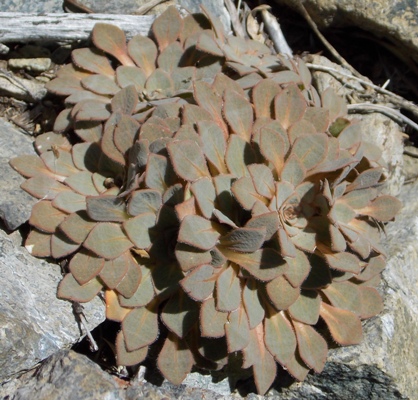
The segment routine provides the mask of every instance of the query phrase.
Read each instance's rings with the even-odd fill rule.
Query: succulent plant
[[[157,45],[151,39],[136,37],[127,44],[118,29],[97,25],[92,33],[95,46],[118,60],[109,63],[104,55],[88,48],[73,51],[73,65],[67,66],[49,86],[50,91],[69,96],[66,100],[68,107],[57,122],[57,130],[73,127],[82,141],[72,145],[63,133],[46,133],[35,139],[39,156],[23,156],[11,160],[11,166],[28,179],[21,187],[40,200],[34,207],[29,222],[33,227],[25,245],[35,257],[70,258],[69,271],[58,287],[58,297],[85,303],[104,290],[107,318],[122,323],[116,341],[117,363],[130,366],[144,361],[154,343],[158,351],[157,364],[164,377],[179,385],[194,365],[208,369],[227,368],[236,352],[243,354],[242,369],[252,368],[258,393],[265,393],[275,380],[278,362],[296,379],[303,380],[311,369],[321,373],[326,360],[328,335],[340,345],[358,344],[362,338],[361,321],[379,313],[383,304],[377,289],[386,258],[379,243],[382,224],[393,219],[400,207],[400,201],[382,193],[384,175],[379,148],[362,140],[361,124],[348,120],[345,102],[330,89],[319,95],[311,84],[309,71],[301,60],[289,60],[269,54],[264,46],[225,36],[215,22],[211,30],[202,30],[196,23],[197,17],[180,18],[171,8],[152,26]],[[208,58],[207,67],[175,65],[170,57],[175,53],[175,60]],[[187,86],[176,85],[176,74],[187,77]],[[154,91],[153,74],[158,84],[164,75],[162,88]],[[321,317],[329,333],[318,323]]]

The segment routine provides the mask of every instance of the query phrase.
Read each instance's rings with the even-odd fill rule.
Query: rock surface
[[[31,138],[15,128],[12,124],[0,118],[0,174],[1,178],[0,195],[0,217],[4,222],[8,229],[14,230],[29,219],[32,207],[38,201],[22,190],[20,186],[25,180],[22,176],[12,169],[9,165],[9,160],[13,157],[24,154],[35,154]]]
[[[30,256],[25,248],[19,247],[22,240],[18,231],[9,236],[0,230],[0,280],[1,284],[0,297],[0,382],[4,381],[13,376],[25,370],[32,368],[38,363],[61,349],[69,347],[80,339],[82,332],[75,319],[71,304],[67,301],[57,299],[56,294],[57,286],[62,277],[59,266]],[[89,329],[92,329],[104,320],[104,308],[101,299],[97,298],[92,302],[85,305],[84,313],[88,322]]]
[[[418,63],[418,10],[416,1],[404,0],[370,0],[366,1],[362,0],[305,0],[303,4],[312,18],[320,28],[329,27],[355,27],[367,32],[369,32],[391,44],[397,51],[401,51],[407,59],[411,59]],[[278,3],[294,8],[296,2],[293,0],[274,0]]]

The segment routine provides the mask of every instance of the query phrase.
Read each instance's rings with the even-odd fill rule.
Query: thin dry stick
[[[295,0],[294,3],[311,28],[321,41],[327,49],[340,64],[351,71],[354,75],[358,77],[363,78],[363,76],[348,63],[337,51],[328,41],[322,34],[319,30],[316,24],[312,19],[309,14],[300,0]]]
[[[390,102],[399,107],[409,111],[418,117],[418,107],[413,103],[394,93],[376,85],[369,81],[363,78],[354,76],[349,74],[342,71],[337,70],[334,68],[315,64],[307,63],[307,67],[314,70],[318,71],[327,72],[334,74],[340,75],[357,81],[368,87],[373,88],[377,92],[387,96]]]
[[[379,112],[395,120],[399,123],[404,123],[410,126],[414,129],[418,131],[418,124],[413,121],[392,108],[382,105],[367,103],[359,103],[357,104],[353,104],[347,105],[348,110],[356,112],[361,111],[374,111]]]
[[[224,3],[230,15],[230,16],[232,27],[235,33],[238,37],[244,38],[247,36],[246,35],[239,18],[239,13],[233,2],[230,0],[224,0]]]
[[[168,0],[151,0],[147,2],[147,3],[140,7],[134,12],[131,14],[138,15],[143,15],[145,14],[153,8],[158,5],[167,1]]]

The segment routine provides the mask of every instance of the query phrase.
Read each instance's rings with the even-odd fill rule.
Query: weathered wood
[[[22,13],[13,13],[5,12],[0,14],[0,43],[23,42],[71,42],[88,39],[94,25],[98,22],[110,23],[119,26],[125,33],[128,39],[137,34],[147,35],[155,16],[118,15],[114,14],[43,14],[45,15]]]

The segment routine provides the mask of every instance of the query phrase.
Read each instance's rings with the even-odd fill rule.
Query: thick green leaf
[[[85,211],[80,211],[70,215],[61,223],[59,227],[66,236],[71,240],[76,243],[81,244],[96,224],[96,222],[89,219]]]
[[[25,242],[25,247],[30,254],[36,257],[51,257],[51,235],[34,229],[30,231],[30,232]]]
[[[144,361],[148,353],[148,347],[143,347],[139,349],[132,351],[128,351],[126,347],[125,339],[124,338],[123,331],[120,331],[116,338],[116,359],[117,365],[129,366],[133,366],[140,363],[140,362]]]
[[[92,173],[88,171],[81,171],[72,175],[65,180],[65,184],[71,188],[76,192],[82,195],[87,196],[91,195],[94,196],[98,195],[98,191],[94,185],[92,178]]]
[[[209,298],[203,302],[200,311],[200,326],[201,336],[206,337],[217,338],[225,336],[225,324],[227,323],[228,313],[218,311],[215,306],[215,298]]]
[[[234,91],[228,90],[224,95],[223,114],[231,129],[231,131],[246,141],[249,142],[251,138],[251,134],[253,123],[253,110],[249,101],[243,96]]]
[[[264,117],[271,118],[273,113],[273,100],[276,95],[282,90],[278,84],[266,79],[262,79],[258,84],[254,86],[251,93],[257,119]]]
[[[82,86],[86,89],[91,91],[94,93],[102,95],[109,95],[114,96],[121,88],[115,83],[114,79],[113,79],[105,75],[95,74],[84,78],[81,82]]]
[[[357,315],[349,311],[336,308],[323,302],[322,301],[320,314],[326,323],[331,334],[334,340],[341,345],[345,346],[350,345],[358,344],[363,340],[361,321]]]
[[[146,76],[143,70],[137,67],[133,66],[119,66],[116,70],[116,81],[120,88],[124,88],[133,84],[137,92],[142,92],[144,89],[146,78]]]
[[[138,94],[133,84],[125,87],[116,93],[116,95],[112,98],[111,103],[112,112],[114,113],[119,112],[127,116],[132,114],[136,108],[138,101]],[[115,121],[118,123],[120,121]]]
[[[321,291],[325,294],[333,306],[342,309],[350,311],[358,315],[361,313],[361,296],[359,286],[353,283],[346,281],[348,282],[334,282],[330,285]]]
[[[95,46],[105,52],[111,55],[117,59],[121,64],[126,65],[134,65],[127,53],[126,40],[125,34],[120,28],[116,26],[111,24],[101,23],[96,23],[93,29],[92,35],[92,39]]]
[[[302,118],[307,107],[306,101],[303,96],[296,84],[290,84],[277,95],[274,100],[275,119],[279,121],[285,129],[289,128],[295,122]]]
[[[316,129],[318,133],[326,132],[329,126],[330,120],[329,110],[325,108],[321,107],[308,107],[305,111],[303,118],[310,122]]]
[[[300,250],[296,249],[296,256],[293,258],[286,258],[286,263],[290,266],[284,274],[285,276],[292,286],[296,288],[299,287],[308,275],[311,269],[311,265],[309,262],[308,258],[304,252]]]
[[[292,354],[290,358],[287,362],[285,366],[290,375],[296,379],[301,382],[304,381],[310,370],[310,368],[306,366],[306,365],[300,357],[297,351],[296,353]]]
[[[182,291],[184,290],[179,290],[168,300],[161,313],[161,319],[168,329],[176,334],[179,338],[184,338],[199,319],[199,305]]]
[[[245,311],[244,307],[239,307],[236,311],[229,313],[228,317],[228,321],[225,325],[225,330],[227,342],[228,350],[229,354],[243,349],[249,344],[250,337],[250,331],[248,319]]]
[[[260,249],[253,253],[238,253],[225,248],[220,249],[225,257],[242,267],[254,277],[258,280],[265,281],[269,281],[287,272],[288,266],[278,252],[270,248]]]
[[[175,183],[175,175],[173,170],[169,162],[166,157],[154,154],[150,154],[148,160],[146,172],[145,177],[145,182],[148,188],[153,189],[160,190],[158,191],[163,192],[170,186]]]
[[[205,264],[196,268],[184,278],[179,282],[185,292],[193,299],[199,301],[203,301],[212,294],[214,290],[215,284],[214,268],[210,265]]]
[[[345,100],[340,96],[337,95],[333,89],[329,86],[321,95],[322,104],[324,108],[329,110],[330,116],[330,120],[333,121],[339,117],[347,116],[347,108]]]
[[[355,210],[360,214],[369,216],[383,222],[387,222],[393,219],[402,207],[402,203],[397,199],[389,195],[383,195],[378,197],[368,206],[359,210]]]
[[[157,47],[154,41],[147,37],[140,35],[136,35],[129,41],[128,46],[128,52],[130,56],[134,61],[138,67],[142,69],[147,77],[155,70],[156,66],[156,60],[158,52]]]
[[[382,298],[379,293],[375,288],[371,287],[364,286],[360,286],[361,302],[361,312],[360,316],[362,319],[366,319],[376,315],[380,313],[383,309],[383,303]]]
[[[167,8],[165,12],[160,15],[154,22],[151,29],[152,29],[153,34],[157,41],[160,51],[165,49],[169,44],[175,42],[179,36],[183,28],[183,21],[175,7],[173,6]]]
[[[190,188],[196,200],[198,206],[201,213],[205,218],[210,219],[215,206],[214,205],[215,200],[216,196],[215,188],[213,184],[211,179],[207,177],[204,177],[195,181],[194,181]]]
[[[90,196],[86,198],[87,212],[88,215],[92,220],[102,222],[121,222],[126,221],[129,217],[126,212],[126,208],[125,201],[117,196],[107,195],[101,195],[99,196]]]
[[[78,251],[71,260],[69,265],[69,269],[73,276],[81,286],[85,284],[94,278],[99,274],[102,269],[104,265],[104,259],[100,258],[96,256],[92,253],[85,250]]]
[[[172,96],[174,89],[174,82],[169,74],[160,68],[158,68],[149,76],[146,82],[145,86],[145,90],[148,96],[152,99],[158,99]]]
[[[207,166],[203,153],[196,142],[189,140],[181,140],[179,141],[175,141],[168,144],[167,148],[176,173],[182,178],[189,181],[194,181],[205,176],[209,176],[209,172]]]
[[[268,198],[270,198],[274,195],[275,191],[274,177],[270,168],[263,164],[252,164],[248,166],[248,170],[253,181],[254,186],[259,194]]]
[[[296,300],[288,309],[292,319],[311,325],[315,325],[318,322],[321,299],[317,291],[302,290],[299,297]]]
[[[178,241],[194,247],[201,250],[209,250],[215,246],[219,237],[219,233],[212,227],[211,221],[197,215],[188,215],[181,221],[178,237]]]
[[[87,209],[86,208],[86,196],[70,191],[65,191],[58,194],[51,203],[55,208],[67,213],[73,213]]]
[[[266,201],[256,190],[252,180],[249,176],[245,176],[240,178],[233,183],[231,189],[232,193],[243,208],[247,210],[251,210],[256,202],[261,201],[261,202]]]
[[[165,378],[175,385],[180,385],[192,368],[194,361],[193,355],[187,345],[186,341],[178,338],[175,334],[169,333],[169,334],[164,343],[164,345],[158,356],[157,363],[158,368]]]
[[[145,213],[152,213],[156,214],[160,208],[162,204],[162,199],[160,191],[149,189],[141,189],[133,192],[131,196],[128,204],[127,209],[130,215],[135,216]]]
[[[95,99],[88,99],[80,101],[77,105],[77,108],[73,108],[73,116],[76,121],[103,121],[108,119],[111,114],[109,110],[109,105],[105,99],[101,100]]]
[[[174,68],[180,65],[179,64],[183,55],[183,50],[179,42],[173,42],[167,46],[160,54],[157,61],[158,67],[166,71],[167,72],[172,73]]]
[[[112,260],[105,261],[103,268],[100,272],[100,276],[101,280],[105,283],[106,287],[110,289],[115,289],[126,275],[131,266],[135,268],[135,262],[129,252],[125,252],[125,253],[118,257]]]
[[[316,372],[319,373],[323,370],[326,360],[328,349],[327,343],[321,335],[313,328],[309,325],[294,321],[293,323],[295,330],[298,344],[298,348],[300,356],[305,363]]]
[[[323,134],[312,134],[314,135],[299,136],[295,141],[292,148],[292,154],[297,155],[299,159],[302,163],[306,170],[312,169],[322,161],[324,160],[327,153],[327,141],[328,143],[327,135]]]
[[[44,200],[51,200],[55,198],[57,194],[68,190],[68,188],[51,177],[44,174],[38,174],[40,175],[31,178],[27,180],[21,184],[21,188],[27,192],[34,197]]]
[[[354,180],[347,188],[347,191],[357,190],[362,189],[366,189],[378,185],[383,172],[382,168],[378,167],[379,168],[374,168],[368,169],[359,174]]]
[[[145,266],[140,264],[139,267],[141,274],[141,280],[134,294],[128,298],[127,298],[122,295],[118,295],[119,302],[122,307],[141,307],[146,305],[151,302],[155,295],[154,291],[153,282],[151,274],[151,269]]]
[[[159,333],[158,324],[158,315],[152,307],[142,307],[136,308],[129,312],[122,322],[122,330],[125,338],[126,348],[129,351],[133,351],[142,348],[151,344],[157,339]]]
[[[270,240],[277,231],[279,224],[279,220],[278,216],[276,212],[269,212],[253,216],[245,225],[246,228],[263,228],[266,230],[265,239],[266,241]]]
[[[75,167],[73,162],[71,153],[63,150],[59,150],[58,157],[53,151],[49,151],[45,152],[40,156],[46,167],[52,172],[56,175],[60,175],[64,177],[67,177],[80,171]],[[33,165],[34,170],[37,171],[37,164],[36,161]],[[27,161],[31,160],[30,156],[25,156],[28,157]],[[60,177],[55,177],[59,179],[56,179],[61,181]],[[18,170],[19,173],[24,174]]]
[[[81,285],[75,280],[71,273],[65,275],[65,276],[58,286],[58,290],[57,295],[60,298],[72,301],[80,302],[84,303],[90,301],[99,293],[103,286],[100,281],[95,278],[83,285]]]
[[[213,166],[217,169],[219,173],[226,173],[227,171],[224,160],[226,149],[226,142],[223,131],[217,124],[212,121],[198,121],[197,124],[199,134],[202,140],[202,149],[206,157]]]
[[[128,154],[129,150],[131,149],[136,138],[137,134],[139,130],[139,123],[134,119],[126,115],[122,115],[115,128],[114,133],[114,142],[118,150],[124,155]]]
[[[51,256],[56,259],[58,259],[69,256],[77,250],[80,246],[79,244],[75,243],[68,238],[62,232],[58,230],[58,231],[54,233],[51,237]]]
[[[125,253],[128,259],[128,270],[125,275],[121,281],[116,287],[116,291],[120,294],[126,298],[129,298],[134,295],[139,286],[142,277],[142,273],[140,268],[138,264],[135,260],[130,253]],[[113,262],[115,263],[115,259]]]
[[[281,172],[281,180],[288,182],[296,186],[303,181],[306,175],[306,170],[304,166],[297,156],[296,157],[293,153],[286,161]]]
[[[189,245],[181,243],[177,243],[176,247],[175,252],[176,257],[182,271],[186,272],[193,268],[204,264],[208,264],[212,261],[212,257],[210,251],[203,251]]]
[[[385,266],[385,261],[383,256],[381,256],[371,257],[367,265],[360,274],[356,276],[356,279],[363,281],[367,281],[371,279],[382,272],[384,270]]]
[[[48,82],[45,86],[49,91],[58,95],[63,95],[68,96],[78,92],[82,90],[81,81],[79,77],[70,75],[68,76],[60,77],[52,80]],[[85,77],[91,76],[90,74]]]
[[[74,49],[71,54],[73,63],[79,68],[98,74],[102,74],[113,78],[114,71],[110,63],[108,58],[103,55],[100,51],[94,49],[88,48]]]
[[[29,223],[33,226],[44,232],[54,233],[58,225],[60,225],[63,221],[67,215],[59,210],[53,207],[50,201],[42,200],[33,206],[30,218]]]
[[[216,281],[216,310],[224,312],[237,310],[241,303],[241,289],[240,280],[237,275],[237,268],[230,265],[222,272],[221,272]]]
[[[351,272],[357,275],[360,271],[360,263],[358,258],[353,254],[346,252],[341,252],[339,253],[325,253],[324,258],[331,268],[341,271],[346,272]]]
[[[260,298],[260,287],[256,280],[252,279],[247,279],[246,284],[244,287],[242,294],[242,300],[248,317],[250,329],[254,329],[258,325],[264,320],[265,312],[264,307]]]
[[[256,162],[256,158],[254,150],[249,143],[240,136],[234,134],[229,137],[229,140],[226,152],[225,157],[226,164],[230,173],[234,175],[238,178],[241,177],[248,176],[249,174],[247,167],[249,165]]]
[[[289,308],[298,298],[300,294],[300,288],[292,286],[284,276],[280,276],[267,283],[266,288],[269,299],[277,310],[285,310]]]
[[[288,320],[282,312],[276,312],[270,307],[268,307],[268,316],[264,319],[265,343],[267,348],[277,361],[282,365],[287,365],[287,364],[294,354],[296,347],[296,337],[292,326]]]
[[[155,230],[156,222],[156,215],[153,213],[142,213],[133,218],[128,219],[123,225],[125,231],[130,240],[134,243],[137,248],[142,249],[147,249],[151,246],[152,242],[153,231]]]
[[[90,250],[99,256],[111,260],[120,256],[133,246],[132,242],[128,240],[120,225],[115,223],[99,223],[93,228],[83,245]]]
[[[265,238],[266,230],[264,227],[256,228],[237,228],[232,230],[228,233],[220,238],[220,244],[226,247],[231,250],[244,253],[251,253],[261,248],[264,242]]]

